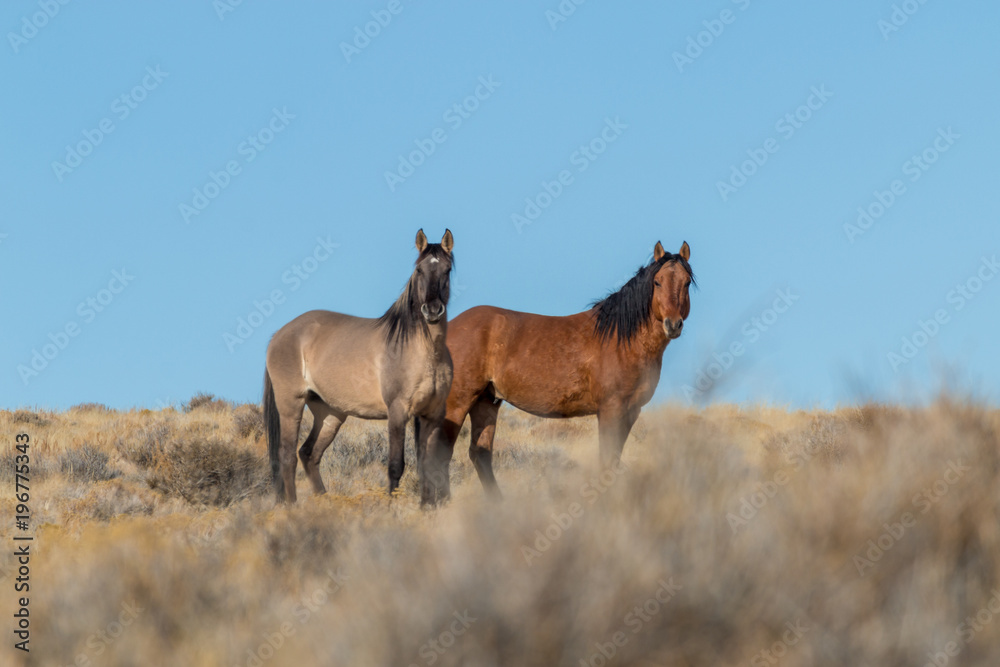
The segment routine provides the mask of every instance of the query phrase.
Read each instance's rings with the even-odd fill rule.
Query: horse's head
[[[416,235],[416,244],[419,254],[412,279],[414,304],[418,306],[423,317],[430,324],[436,324],[445,317],[450,291],[450,274],[453,263],[452,251],[454,242],[452,233],[446,229],[440,244],[430,244],[421,228]]]
[[[661,322],[668,339],[675,339],[681,335],[684,322],[690,311],[689,289],[693,281],[693,275],[688,261],[690,256],[690,248],[685,241],[676,255],[671,255],[665,251],[661,243],[657,242],[654,251],[654,262],[664,261],[654,276],[653,295],[651,308],[652,316]]]

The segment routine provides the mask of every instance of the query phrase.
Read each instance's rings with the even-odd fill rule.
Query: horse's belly
[[[573,406],[566,406],[555,408],[553,406],[541,404],[532,404],[524,405],[519,403],[509,402],[515,407],[523,411],[538,417],[547,418],[567,418],[587,416],[596,414],[596,410],[583,405]]]
[[[347,414],[354,417],[371,420],[382,420],[388,418],[388,411],[383,401],[381,405],[375,405],[374,403],[350,405],[341,408]]]
[[[597,406],[589,390],[581,387],[565,386],[554,387],[534,386],[529,384],[507,387],[495,383],[496,397],[507,402],[521,410],[540,417],[574,417],[592,415],[597,412]]]
[[[351,416],[364,419],[386,419],[388,414],[387,407],[380,393],[378,385],[364,382],[352,383],[350,378],[342,377],[336,381],[328,379],[318,383],[309,378],[309,389],[319,396],[322,401],[336,410]]]
[[[388,409],[381,397],[367,397],[354,393],[349,395],[327,398],[324,394],[319,397],[326,403],[337,410],[351,416],[363,419],[388,419]]]

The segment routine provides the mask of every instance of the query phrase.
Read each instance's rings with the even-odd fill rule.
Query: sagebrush
[[[488,503],[466,455],[467,433],[462,436],[452,467],[453,499],[443,509],[419,511],[411,443],[401,495],[385,496],[385,423],[348,420],[321,468],[331,493],[316,498],[303,478],[296,507],[276,507],[270,490],[263,441],[253,408],[212,405],[210,409],[117,412],[92,409],[46,414],[38,422],[15,412],[0,412],[6,443],[23,430],[32,436],[32,463],[39,466],[31,500],[38,547],[32,563],[33,664],[201,665],[924,665],[950,648],[962,665],[997,665],[1000,655],[1000,581],[1000,412],[946,398],[924,408],[870,405],[827,412],[719,405],[699,410],[668,406],[645,411],[625,448],[623,468],[598,470],[595,420],[540,420],[504,408],[497,433],[496,471],[505,501]],[[125,615],[131,621],[109,642],[95,640]],[[0,576],[14,573],[13,553],[0,555]],[[6,477],[14,460],[4,451],[0,467]],[[12,517],[12,497],[4,493],[0,502]]]

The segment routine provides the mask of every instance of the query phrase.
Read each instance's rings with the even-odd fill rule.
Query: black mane
[[[400,295],[384,314],[376,320],[376,326],[385,326],[386,341],[390,343],[405,343],[411,334],[419,332],[424,333],[428,331],[426,323],[414,301],[414,296],[416,271],[414,271]],[[417,259],[417,264],[428,256],[433,257],[448,263],[449,272],[453,266],[454,261],[452,256],[442,248],[441,244],[429,244]]]
[[[660,259],[640,268],[635,275],[617,291],[591,304],[596,313],[595,320],[595,331],[603,343],[616,335],[619,343],[629,344],[649,318],[651,310],[655,276],[661,267],[670,262],[677,262],[685,269],[694,284],[694,275],[688,262],[679,255],[667,253]]]

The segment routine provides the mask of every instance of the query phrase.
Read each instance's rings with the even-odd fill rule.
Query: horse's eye
[[[656,287],[660,287],[661,285],[660,281],[655,279],[654,284]]]

